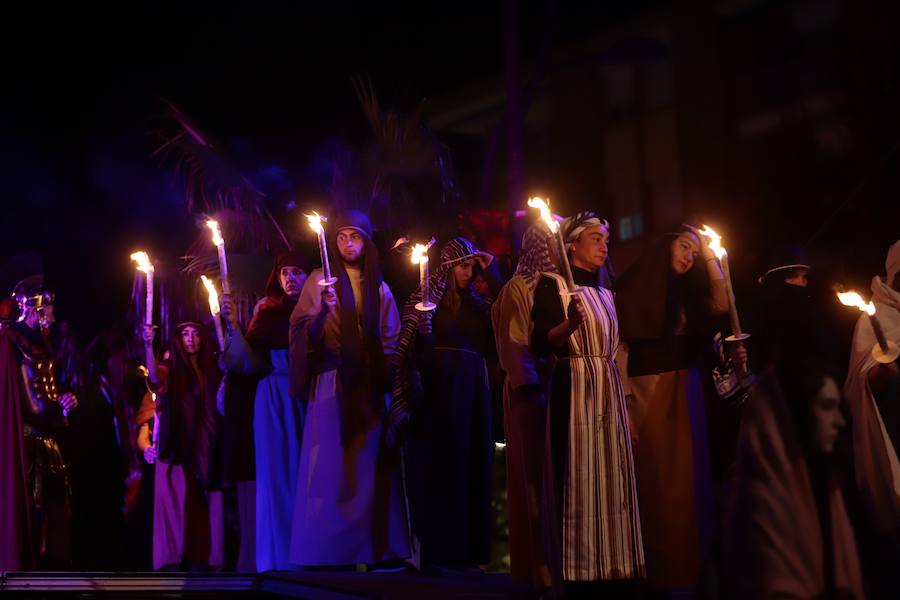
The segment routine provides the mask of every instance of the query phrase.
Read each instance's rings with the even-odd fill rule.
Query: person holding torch
[[[397,454],[385,447],[385,417],[390,379],[389,369],[400,331],[400,319],[392,293],[383,278],[368,216],[357,211],[348,211],[328,221],[328,243],[333,260],[332,273],[336,280],[333,285],[320,285],[326,276],[322,268],[311,272],[290,318],[290,374],[292,395],[306,407],[289,558],[292,564],[303,566],[329,566],[355,564],[377,565],[389,561],[400,562],[411,554]]]
[[[633,461],[623,385],[615,362],[619,329],[613,292],[600,286],[601,271],[608,260],[609,224],[592,212],[582,212],[563,221],[560,231],[576,290],[571,290],[569,277],[543,272],[533,294],[531,347],[538,357],[554,356],[558,359],[553,370],[549,403],[549,452],[551,456],[553,520],[557,534],[551,536],[560,546],[550,549],[549,560],[556,565],[554,579],[564,581],[567,594],[592,596],[635,594],[637,579],[644,577],[645,565]]]
[[[303,425],[302,406],[289,394],[289,320],[310,270],[308,259],[298,251],[280,254],[276,259],[266,285],[266,296],[259,304],[245,334],[240,331],[234,302],[230,295],[224,297],[221,313],[226,324],[226,338],[224,360],[230,379],[240,378],[241,383],[227,390],[225,418],[226,472],[229,479],[236,482],[241,523],[241,539],[238,570],[245,572],[289,569],[288,555]]]
[[[616,282],[617,304],[623,341],[617,361],[625,382],[632,435],[649,589],[660,591],[693,588],[699,576],[705,547],[711,540],[714,509],[701,372],[702,352],[707,351],[717,326],[714,317],[728,314],[729,304],[724,277],[706,237],[691,226],[682,226],[678,231],[665,235],[647,250]]]
[[[900,459],[900,371],[897,348],[900,343],[900,240],[890,247],[887,256],[885,277],[875,276],[871,285],[872,297],[868,314],[861,314],[854,331],[849,371],[844,390],[850,405],[856,479],[865,513],[869,520],[872,539],[866,546],[872,558],[871,570],[874,589],[888,598],[895,590],[897,573],[900,568]]]

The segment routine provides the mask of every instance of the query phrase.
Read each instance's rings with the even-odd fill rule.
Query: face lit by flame
[[[546,223],[551,233],[558,233],[559,225],[553,217],[549,208],[549,204],[539,197],[533,197],[528,200],[528,207],[537,208],[540,212],[541,219]]]
[[[322,221],[324,220],[318,213],[314,211],[312,215],[303,215],[307,218],[309,226],[312,230],[318,234],[321,234],[323,230]]]
[[[208,293],[209,303],[211,314],[216,317],[220,311],[219,301],[217,292],[212,281],[204,275],[201,275],[201,280]]]
[[[703,228],[698,232],[709,239],[709,246],[717,258],[721,260],[726,254],[726,250],[721,245],[721,236],[718,234],[711,228],[707,225],[703,225]]]
[[[212,240],[214,244],[218,247],[224,245],[224,241],[217,221],[211,219],[206,221],[206,226],[211,230],[212,234]]]
[[[147,273],[152,272],[154,268],[147,253],[143,251],[139,251],[131,254],[130,256],[131,260],[135,262],[138,270]]]
[[[837,295],[839,300],[843,305],[855,307],[871,316],[875,314],[876,310],[874,304],[870,301],[869,303],[865,303],[860,295],[853,291],[848,292],[838,292]]]

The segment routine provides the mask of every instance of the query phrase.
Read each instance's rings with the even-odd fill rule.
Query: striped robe
[[[557,365],[554,376],[560,375],[563,368],[570,371],[567,437],[565,444],[564,472],[556,473],[557,484],[562,486],[561,503],[562,528],[559,536],[562,578],[567,581],[592,581],[644,577],[645,567],[633,461],[623,386],[614,360],[618,344],[618,328],[613,293],[604,288],[584,287],[580,296],[586,308],[587,319],[568,339],[568,353]],[[561,293],[566,287],[560,275],[544,273],[544,277],[552,278]],[[572,296],[560,295],[564,315]],[[554,397],[551,407],[566,400]],[[554,386],[554,394],[560,394],[560,386]],[[558,449],[560,440],[553,443]]]

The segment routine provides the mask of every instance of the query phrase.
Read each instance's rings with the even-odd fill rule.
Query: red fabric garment
[[[0,532],[0,571],[17,571],[33,569],[35,565],[31,512],[31,496],[28,486],[27,474],[28,470],[23,436],[22,405],[20,378],[16,360],[17,346],[14,340],[15,332],[7,327],[0,327]]]

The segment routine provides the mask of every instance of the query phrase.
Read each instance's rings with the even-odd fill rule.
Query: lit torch
[[[152,325],[153,300],[154,296],[154,268],[147,253],[143,251],[138,251],[130,255],[131,260],[135,262],[137,266],[137,270],[144,272],[146,275],[146,306],[144,323],[148,325]]]
[[[558,223],[554,218],[549,208],[549,204],[539,197],[533,197],[528,200],[528,206],[539,210],[541,218],[547,225],[551,233],[555,234],[557,240],[558,250],[565,280],[567,290],[574,293],[578,288],[574,281],[562,233]]]
[[[330,269],[326,240],[324,229],[322,222],[328,220],[314,211],[312,215],[304,215],[307,219],[310,227],[318,236],[318,242],[324,278],[318,282],[320,286],[326,287],[332,285],[337,282],[337,278],[332,277]]]
[[[224,241],[217,221],[210,219],[206,221],[206,226],[212,231],[212,241],[217,249],[221,283],[223,288],[223,294],[228,295],[231,293],[226,255]]]
[[[888,364],[894,362],[900,355],[900,348],[896,343],[887,340],[880,323],[876,317],[876,309],[873,302],[865,303],[859,294],[853,291],[847,292],[837,292],[838,299],[843,305],[856,307],[862,312],[868,315],[877,343],[873,348],[872,353],[874,359],[881,363]]]
[[[750,335],[742,331],[736,306],[731,277],[727,251],[721,244],[721,236],[717,234],[714,230],[706,225],[698,232],[709,239],[709,246],[717,258],[723,271],[729,307],[729,313],[732,335],[726,338],[727,341],[734,342],[740,341],[748,339]]]
[[[216,333],[219,345],[220,351],[224,351],[224,336],[222,324],[220,317],[220,307],[217,292],[211,280],[204,275],[201,275],[201,280],[208,293],[208,301],[215,328]]]
[[[436,305],[430,301],[430,283],[428,251],[435,242],[433,237],[427,245],[419,244],[415,244],[412,250],[411,260],[414,265],[419,265],[420,271],[420,288],[422,291],[422,301],[416,304],[415,308],[420,311],[425,312],[436,309]]]

